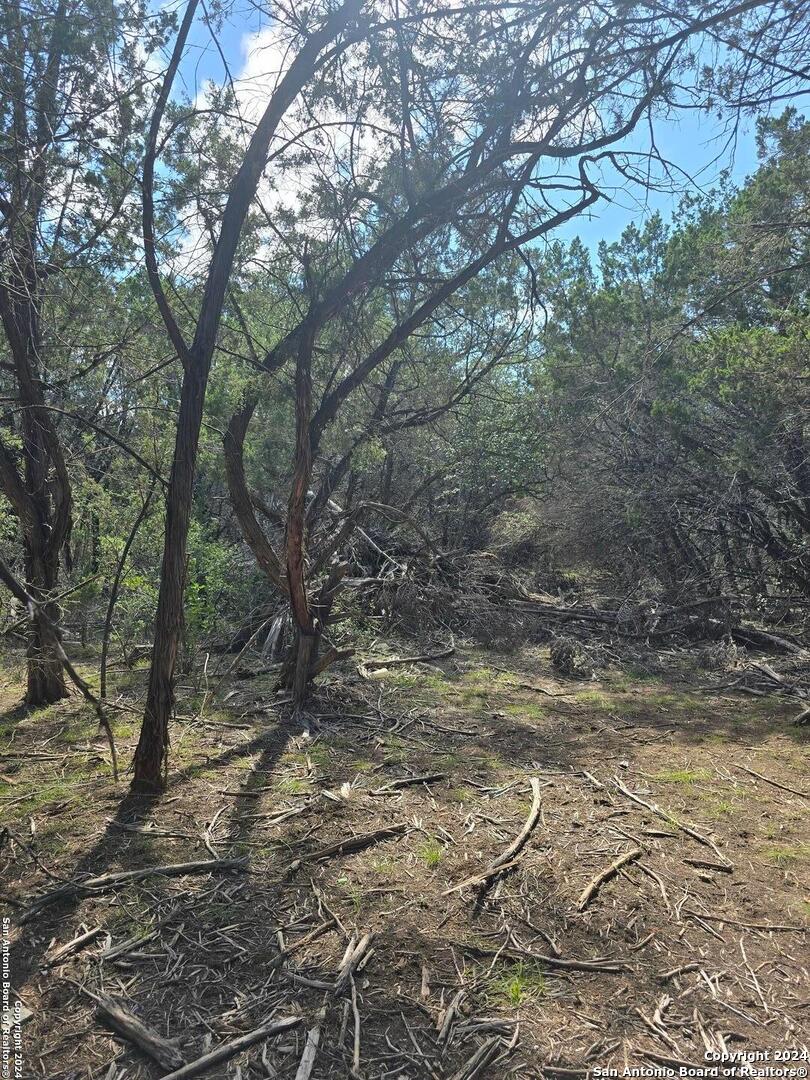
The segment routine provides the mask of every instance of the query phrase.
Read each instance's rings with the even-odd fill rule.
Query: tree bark
[[[210,354],[208,359],[194,357],[186,370],[182,385],[173,463],[166,499],[166,526],[152,658],[144,717],[134,760],[133,792],[158,793],[164,788],[164,768],[169,746],[169,724],[174,708],[174,675],[183,622],[183,600],[187,543],[197,454],[210,361]]]
[[[320,627],[312,613],[307,592],[306,575],[307,520],[306,500],[312,473],[312,445],[310,429],[312,396],[312,382],[311,367],[315,336],[314,331],[308,329],[299,340],[296,368],[296,440],[293,475],[288,505],[286,546],[287,576],[291,607],[298,630],[296,664],[292,687],[294,708],[299,709],[307,697],[310,665]]]
[[[26,655],[27,667],[27,683],[25,703],[33,707],[42,707],[52,704],[69,696],[54,627],[59,627],[60,611],[57,603],[51,602],[38,609],[29,629]],[[26,558],[26,589],[36,599],[45,598],[55,590],[58,577],[58,565],[43,565],[43,559]]]

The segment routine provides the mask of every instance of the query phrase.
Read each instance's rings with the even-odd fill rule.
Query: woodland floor
[[[87,991],[113,996],[164,1037],[176,1038],[186,1062],[263,1022],[271,1014],[305,1018],[298,1028],[248,1049],[205,1075],[225,1078],[296,1077],[308,1029],[322,1028],[312,1080],[360,1075],[366,1079],[584,1077],[595,1067],[704,1065],[706,1051],[799,1049],[810,1037],[809,729],[791,726],[796,706],[707,688],[724,677],[694,670],[686,653],[650,654],[649,664],[583,684],[556,678],[542,647],[506,656],[461,649],[444,661],[333,677],[318,693],[310,738],[279,707],[266,677],[237,680],[195,719],[201,701],[187,689],[173,733],[169,790],[161,800],[135,799],[110,781],[106,743],[77,699],[28,716],[17,708],[21,689],[7,676],[1,694],[0,867],[12,907],[12,979],[31,1015],[23,1027],[27,1077],[153,1079],[167,1072],[103,1026]],[[35,897],[89,875],[213,858],[246,858],[245,868],[177,877],[151,876],[98,895],[69,897],[22,919]],[[514,865],[482,886],[445,891],[482,871],[517,837],[531,808],[533,776],[541,785],[541,818]],[[341,987],[333,988],[348,942],[373,933],[371,958]],[[311,858],[322,847],[401,823],[403,830],[351,853]],[[131,760],[139,716],[118,711],[115,730],[122,762]],[[56,948],[97,926],[104,932],[66,960],[49,964]],[[599,886],[580,911],[582,891],[621,854],[642,851]],[[143,672],[119,674],[121,699],[137,708]],[[384,791],[397,780],[428,773],[442,778]],[[616,780],[662,813],[633,801]]]

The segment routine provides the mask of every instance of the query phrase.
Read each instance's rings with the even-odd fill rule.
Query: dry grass
[[[800,1045],[807,1033],[807,975],[800,963],[810,921],[806,801],[732,768],[736,761],[797,788],[806,787],[807,733],[787,726],[792,711],[768,701],[700,694],[679,678],[616,677],[586,685],[559,683],[540,649],[515,656],[456,655],[441,666],[395,670],[371,683],[335,675],[312,708],[323,717],[308,740],[294,720],[273,707],[270,687],[250,679],[207,724],[176,724],[169,790],[162,800],[133,800],[110,782],[104,745],[75,701],[32,717],[15,710],[18,687],[5,689],[0,788],[3,872],[13,917],[13,978],[33,1016],[23,1028],[30,1077],[146,1080],[161,1074],[138,1051],[105,1031],[76,983],[120,997],[158,1032],[178,1038],[187,1059],[260,1023],[272,1011],[306,1018],[302,1028],[245,1052],[210,1075],[224,1078],[293,1077],[319,1008],[327,1006],[313,1080],[351,1077],[355,1026],[350,985],[330,995],[349,938],[373,932],[373,953],[355,977],[361,1070],[364,1080],[466,1076],[465,1065],[492,1038],[497,1055],[481,1077],[584,1076],[593,1065],[649,1064],[649,1053],[700,1063],[707,1046],[750,1049]],[[18,926],[26,904],[64,879],[204,858],[246,856],[246,871],[179,878],[151,877],[103,895],[73,898]],[[542,818],[515,866],[483,887],[442,894],[489,864],[518,834],[528,811],[532,775],[542,782]],[[307,862],[320,848],[398,823],[408,829],[358,850]],[[584,887],[622,853],[639,845],[644,854],[604,882],[581,914],[576,902]],[[96,925],[106,933],[56,969],[44,966],[55,946]],[[611,781],[614,776],[670,817],[669,824],[626,798]],[[438,772],[446,779],[373,795],[399,778]],[[135,716],[124,713],[119,728],[121,757],[132,755]],[[684,824],[713,842],[733,869],[726,873],[713,851],[677,827]],[[326,923],[319,934],[279,965],[279,953]],[[102,950],[134,937],[142,939],[107,961]]]

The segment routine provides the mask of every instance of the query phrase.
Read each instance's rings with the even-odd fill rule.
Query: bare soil
[[[542,648],[504,656],[460,650],[444,660],[333,676],[313,701],[309,736],[273,694],[268,677],[236,680],[217,702],[188,690],[173,731],[168,792],[160,799],[133,798],[111,780],[105,740],[77,699],[31,715],[19,709],[20,687],[7,677],[0,699],[0,866],[12,921],[12,978],[31,1016],[23,1025],[27,1077],[146,1080],[167,1072],[103,1024],[91,994],[112,996],[163,1037],[175,1039],[186,1062],[259,1025],[271,1015],[302,1017],[300,1026],[241,1052],[204,1075],[235,1078],[296,1077],[309,1029],[321,1034],[311,1079],[585,1077],[595,1068],[703,1066],[708,1054],[806,1048],[810,1027],[807,933],[810,928],[809,730],[790,725],[797,708],[778,701],[701,688],[724,680],[690,667],[687,654],[652,655],[646,669],[579,683],[556,677]],[[62,885],[113,872],[209,859],[245,859],[239,867],[172,877],[156,874],[28,911],[34,901]],[[116,730],[121,760],[132,759],[142,673],[120,677]],[[541,817],[522,851],[486,883],[451,890],[486,870],[520,832],[529,813],[535,776],[541,784]],[[350,979],[336,979],[348,946],[373,935]],[[103,931],[71,956],[49,963],[58,948],[95,927]],[[365,847],[316,857],[321,848],[368,836]],[[611,865],[629,852],[637,853],[604,879]],[[434,779],[397,787],[416,775]]]

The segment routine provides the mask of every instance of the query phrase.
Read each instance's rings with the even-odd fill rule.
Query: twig
[[[448,657],[455,652],[455,646],[451,645],[437,653],[395,658],[389,658],[365,659],[357,666],[360,673],[371,668],[383,668],[425,662],[431,662]]]
[[[429,774],[403,778],[395,781],[381,788],[372,790],[369,793],[374,796],[380,796],[396,792],[405,787],[424,783],[427,784],[437,782],[446,778],[446,774],[442,773]]]
[[[531,809],[523,828],[511,845],[492,862],[491,867],[499,867],[509,862],[521,851],[535,827],[540,817],[541,803],[541,788],[539,778],[533,777],[530,782],[533,798]]]
[[[288,1031],[304,1022],[302,1017],[291,1016],[275,1021],[271,1020],[247,1033],[221,1045],[216,1049],[164,1076],[161,1080],[188,1080],[208,1070],[213,1066],[229,1059],[244,1049],[260,1041]]]
[[[350,976],[351,988],[351,1006],[354,1020],[353,1061],[352,1071],[355,1076],[359,1076],[360,1070],[360,1050],[361,1046],[360,1041],[361,1027],[360,1016],[357,1001],[357,992],[355,983],[353,977]]]
[[[683,913],[698,919],[703,919],[715,922],[719,922],[746,929],[762,930],[768,932],[794,932],[802,934],[810,934],[810,927],[806,926],[782,924],[754,923],[742,922],[723,915],[714,915],[683,908]]]
[[[357,970],[370,948],[374,935],[370,933],[366,933],[355,947],[347,950],[340,967],[333,991],[336,996],[341,994],[353,977],[353,973]]]
[[[102,638],[99,673],[99,695],[102,700],[106,700],[107,674],[107,661],[113,616],[119,593],[121,580],[128,555],[137,535],[139,529],[150,508],[155,489],[156,480],[153,478],[151,486],[134,521],[119,558],[111,586],[102,634]]]
[[[483,884],[492,878],[500,875],[515,867],[520,861],[516,859],[508,863],[497,866],[490,866],[486,870],[466,879],[458,884],[447,889],[442,892],[441,896],[448,896],[455,892],[474,886]]]
[[[104,933],[103,927],[96,927],[76,937],[56,950],[51,956],[46,958],[43,966],[52,967],[60,963],[69,956],[79,951]]]
[[[718,857],[722,861],[728,866],[733,867],[718,848],[715,843],[692,827],[683,823],[674,817],[668,814],[655,804],[648,802],[629,790],[618,777],[614,777],[614,783],[621,792],[633,801],[647,809],[676,828],[689,835],[699,843],[712,849]]]
[[[635,848],[623,854],[593,878],[582,892],[577,903],[577,910],[582,912],[604,882],[608,880],[617,873],[619,869],[642,854],[642,848]]]
[[[308,1080],[313,1070],[317,1055],[321,1032],[321,1027],[326,1017],[326,1009],[322,1008],[317,1014],[316,1025],[308,1031],[305,1047],[295,1076],[295,1080]]]
[[[409,823],[405,822],[377,830],[371,833],[357,835],[302,856],[289,865],[286,872],[291,873],[298,869],[304,862],[315,861],[335,855],[357,851],[388,838],[401,835],[410,828]]]
[[[483,1071],[500,1053],[502,1042],[499,1036],[493,1036],[481,1045],[469,1059],[451,1076],[450,1080],[472,1080],[481,1075]]]
[[[177,864],[168,864],[112,873],[80,882],[72,883],[44,894],[35,900],[17,921],[21,925],[30,921],[43,909],[64,900],[79,896],[94,895],[108,891],[122,885],[157,875],[170,877],[206,873],[216,870],[228,870],[245,869],[246,859],[235,859],[204,860]]]
[[[455,995],[441,1017],[438,1029],[437,1040],[440,1044],[447,1041],[454,1018],[459,1009],[460,1004],[466,995],[465,991],[461,988]]]
[[[520,853],[537,824],[540,817],[541,807],[541,786],[538,778],[534,777],[529,781],[533,795],[532,805],[526,821],[522,829],[515,839],[499,856],[495,858],[486,870],[444,891],[441,895],[449,895],[454,892],[473,885],[482,883],[499,874],[513,867],[516,863],[516,856]]]
[[[810,798],[810,793],[796,789],[769,778],[744,765],[731,762],[732,766],[753,776],[777,788],[804,798]]]
[[[102,574],[97,573],[88,578],[51,597],[50,602],[55,604],[75,593],[97,580]],[[2,636],[9,635],[15,633],[29,621],[29,615],[26,615],[18,620],[2,631]]]

